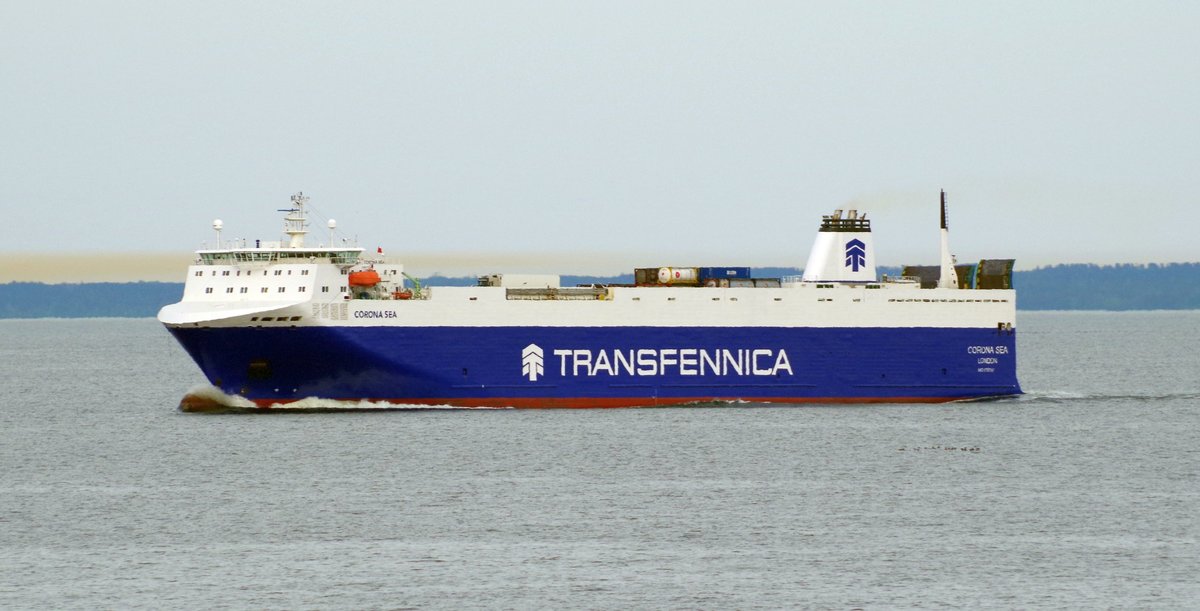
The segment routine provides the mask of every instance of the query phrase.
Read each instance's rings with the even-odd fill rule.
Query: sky
[[[636,265],[803,266],[821,217],[836,208],[859,208],[873,218],[878,261],[886,265],[936,263],[939,189],[948,191],[952,250],[960,261],[1015,257],[1019,270],[1059,263],[1200,261],[1195,228],[1200,220],[1200,3],[1176,2],[256,2],[0,1],[0,212],[8,223],[0,248],[0,282],[16,278],[18,261],[41,260],[50,266],[103,257],[140,275],[137,259],[186,263],[188,252],[213,243],[212,219],[224,220],[224,238],[278,239],[290,195],[303,190],[315,210],[311,243],[328,240],[324,219],[336,218],[339,236],[416,263],[419,272],[559,271],[563,273],[621,273]]]

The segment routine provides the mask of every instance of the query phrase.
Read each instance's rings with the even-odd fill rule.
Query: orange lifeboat
[[[350,272],[348,282],[350,286],[359,287],[370,287],[379,284],[381,280],[379,275],[374,269],[361,271]]]

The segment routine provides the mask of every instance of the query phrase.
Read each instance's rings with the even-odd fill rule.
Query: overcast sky
[[[935,262],[938,189],[950,193],[952,249],[960,259],[1016,258],[1021,269],[1057,262],[1200,261],[1195,229],[1200,218],[1200,3],[1190,2],[461,2],[0,2],[0,207],[7,222],[0,252],[188,252],[213,239],[211,221],[221,217],[227,237],[277,239],[288,196],[302,189],[320,214],[336,218],[343,234],[396,254],[563,256],[564,272],[577,271],[582,256],[624,272],[627,265],[803,265],[821,214],[855,206],[870,213],[881,264]]]

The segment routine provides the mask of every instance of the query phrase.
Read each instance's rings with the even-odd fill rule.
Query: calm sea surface
[[[576,411],[416,411],[226,415],[184,414],[175,408],[182,395],[204,379],[183,352],[154,320],[0,320],[0,608],[454,608],[1024,608],[1200,608],[1200,312],[1154,313],[1021,313],[1018,341],[1023,398],[974,404],[694,408]]]

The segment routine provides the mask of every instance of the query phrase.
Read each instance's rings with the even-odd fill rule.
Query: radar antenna
[[[289,248],[299,248],[303,246],[304,237],[308,232],[305,210],[305,206],[309,199],[303,192],[298,192],[291,197],[292,208],[277,210],[288,214],[284,219],[284,233],[289,235]]]

